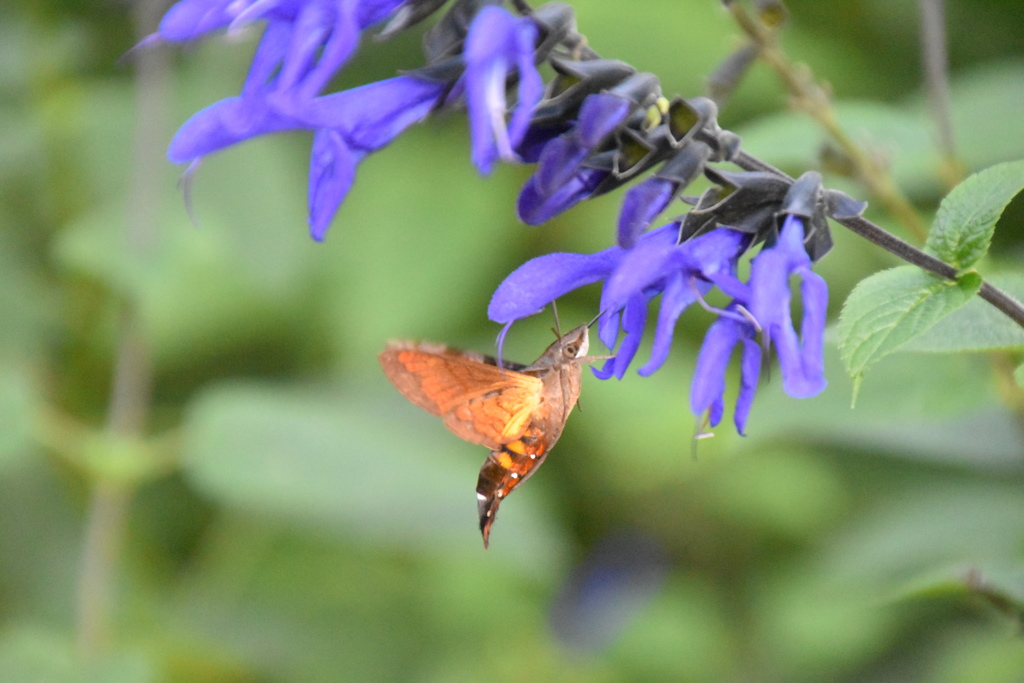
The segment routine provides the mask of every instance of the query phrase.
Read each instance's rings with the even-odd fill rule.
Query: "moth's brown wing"
[[[462,439],[494,450],[522,436],[542,398],[543,384],[540,379],[508,369],[503,370],[491,364],[482,356],[454,351],[442,346],[393,342],[378,357],[386,375],[396,388],[412,402],[431,413],[443,417],[446,426]]]

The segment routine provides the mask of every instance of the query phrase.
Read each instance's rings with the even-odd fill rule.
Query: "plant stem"
[[[95,480],[90,496],[85,535],[85,541],[78,585],[78,644],[80,651],[93,657],[108,647],[111,633],[111,616],[115,590],[117,568],[133,486],[128,482],[100,476]],[[151,376],[150,351],[141,330],[139,320],[132,307],[126,305],[122,308],[118,350],[108,410],[106,430],[112,437],[140,435],[144,430],[149,401]]]
[[[77,587],[77,638],[79,651],[88,657],[97,657],[109,646],[112,630],[112,616],[117,580],[117,569],[134,484],[99,471],[94,477],[87,514],[83,553]],[[162,133],[167,129],[169,62],[162,49],[143,49],[132,54],[136,65],[136,121],[125,239],[129,258],[145,259],[155,246],[163,162]],[[128,300],[122,304],[116,356],[105,429],[112,438],[141,436],[144,432],[149,409],[152,379],[151,352],[136,305]],[[142,0],[135,5],[135,28],[138,39],[147,35],[158,22],[164,4],[159,0]]]

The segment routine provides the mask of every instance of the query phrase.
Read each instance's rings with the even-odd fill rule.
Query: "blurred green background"
[[[421,338],[488,352],[498,329],[485,315],[496,284],[527,258],[556,250],[593,251],[611,245],[621,192],[586,203],[538,229],[518,224],[511,207],[529,168],[503,167],[484,180],[470,168],[465,120],[453,114],[422,125],[367,161],[323,245],[310,241],[304,221],[308,135],[260,139],[207,159],[192,184],[190,222],[175,168],[162,159],[169,137],[191,112],[238,91],[256,35],[162,51],[167,68],[142,102],[125,52],[138,40],[127,3],[45,0],[0,12],[0,681],[905,681],[1001,683],[1024,680],[1020,603],[1024,596],[1024,451],[1019,394],[1007,384],[1004,356],[909,353],[887,358],[864,382],[855,410],[835,349],[829,349],[829,388],[818,398],[798,402],[783,395],[776,376],[763,383],[744,439],[727,422],[693,452],[688,380],[710,314],[696,309],[682,318],[673,357],[654,377],[604,382],[585,376],[581,405],[544,468],[505,505],[485,553],[476,528],[475,481],[486,451],[460,441],[400,396],[384,378],[375,357],[389,338]],[[843,125],[881,159],[927,218],[945,191],[920,82],[916,2],[793,0],[783,45],[832,85]],[[953,111],[961,158],[970,170],[1024,155],[1024,16],[1015,0],[955,0],[948,8]],[[659,74],[666,92],[697,95],[714,66],[738,45],[737,30],[713,0],[575,1],[579,27],[598,51]],[[720,116],[751,152],[796,174],[813,167],[823,136],[808,119],[785,111],[786,98],[770,71],[758,65]],[[109,425],[110,394],[127,314],[149,365],[135,371],[141,435]],[[831,284],[833,318],[856,281],[894,261],[837,228],[837,248],[818,268]],[[369,40],[337,85],[345,87],[419,64],[416,32],[383,46]],[[1020,263],[1024,210],[1019,199],[1004,216],[986,273]],[[551,342],[549,314],[516,325],[506,345],[506,357],[530,362]],[[558,303],[564,329],[593,317],[600,292],[591,286]],[[863,196],[857,185],[831,176],[826,182]]]

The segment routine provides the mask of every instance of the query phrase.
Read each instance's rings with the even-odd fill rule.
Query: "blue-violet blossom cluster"
[[[740,138],[718,126],[716,105],[703,98],[663,97],[658,79],[621,61],[600,58],[577,31],[572,8],[556,1],[531,10],[523,1],[456,0],[424,35],[424,67],[340,92],[324,92],[358,47],[363,32],[378,26],[376,37],[385,40],[436,13],[446,0],[181,0],[168,11],[150,42],[185,42],[219,31],[235,32],[257,22],[263,25],[262,35],[240,93],[201,110],[184,123],[170,144],[169,159],[195,167],[204,156],[257,136],[291,130],[311,131],[308,207],[312,236],[320,241],[352,186],[360,161],[439,109],[465,108],[469,119],[472,161],[483,174],[499,161],[537,165],[520,194],[516,209],[523,222],[537,225],[587,199],[638,181],[624,196],[615,246],[594,254],[548,254],[522,265],[499,286],[488,309],[491,319],[508,326],[579,286],[603,281],[599,337],[618,352],[595,375],[621,378],[636,354],[646,326],[649,302],[660,294],[652,356],[638,372],[650,375],[666,361],[676,321],[695,302],[716,313],[698,358],[691,398],[692,410],[715,426],[723,415],[726,366],[739,347],[741,384],[734,414],[737,430],[743,432],[767,349],[776,350],[785,391],[795,397],[811,396],[823,390],[822,338],[827,306],[827,286],[810,266],[832,247],[826,217],[857,214],[864,206],[839,193],[822,188],[819,175],[810,173],[795,181],[775,171],[723,171],[709,164],[733,161],[740,150]],[[678,198],[694,206],[684,216],[653,230],[652,222]],[[799,277],[804,316],[798,332],[791,318],[790,278]],[[711,310],[703,299],[715,286],[732,300],[722,310]],[[699,197],[683,196],[684,188],[703,174],[713,185]],[[740,258],[759,244],[746,282],[736,275]],[[555,75],[545,84],[538,66],[547,64]]]

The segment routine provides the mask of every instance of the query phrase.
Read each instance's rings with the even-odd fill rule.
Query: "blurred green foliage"
[[[744,439],[724,425],[694,450],[688,396],[690,370],[710,315],[698,309],[683,316],[672,360],[653,377],[606,382],[585,378],[582,405],[541,473],[504,505],[487,553],[479,547],[473,489],[484,450],[461,442],[401,398],[385,380],[374,358],[388,338],[425,338],[488,351],[497,330],[484,313],[493,288],[524,259],[555,250],[592,251],[611,244],[620,194],[586,203],[538,230],[517,224],[511,206],[528,169],[503,167],[484,180],[470,169],[465,122],[455,115],[423,125],[366,162],[324,245],[307,238],[304,215],[306,136],[290,135],[255,141],[208,159],[194,181],[190,222],[171,165],[162,165],[162,195],[148,210],[156,228],[143,248],[126,240],[136,108],[131,65],[115,62],[135,41],[124,6],[50,0],[0,11],[0,419],[0,680],[7,681],[850,681],[1007,682],[1024,680],[1024,437],[1005,381],[1012,357],[901,352],[880,362],[862,386],[856,410],[836,352],[829,350],[830,387],[815,400],[793,401],[772,380],[763,385]],[[944,193],[917,67],[916,4],[862,0],[838,4],[793,0],[783,44],[833,85],[842,123],[873,152],[889,157],[896,182],[928,213]],[[962,159],[972,169],[1024,155],[1024,16],[1013,2],[956,0],[948,6],[954,116]],[[580,29],[600,52],[659,74],[666,91],[694,95],[736,40],[726,14],[711,0],[575,1]],[[662,551],[663,578],[634,600],[599,647],[579,647],[552,626],[550,610],[589,551],[616,532],[647,538]],[[111,642],[90,660],[76,650],[76,609],[92,478],[91,457],[146,477],[133,493],[117,575]],[[785,97],[767,70],[757,66],[721,116],[755,154],[796,173],[810,167],[823,138],[808,120],[784,110]],[[118,315],[126,301],[136,309],[153,358],[149,439],[125,444],[102,434],[118,343]],[[254,44],[251,36],[240,42],[211,41],[177,52],[162,147],[190,112],[237,91]],[[893,261],[838,229],[836,250],[819,268],[830,283],[834,312],[855,282]],[[404,35],[392,46],[366,42],[341,86],[416,65],[417,37]],[[1018,198],[1001,220],[989,266],[1018,281],[1024,207]],[[550,342],[549,318],[517,324],[505,348],[509,358],[530,361]],[[564,327],[593,317],[598,293],[586,290],[559,305]],[[934,333],[915,341],[920,351],[950,351]],[[825,180],[858,194],[846,180]]]

